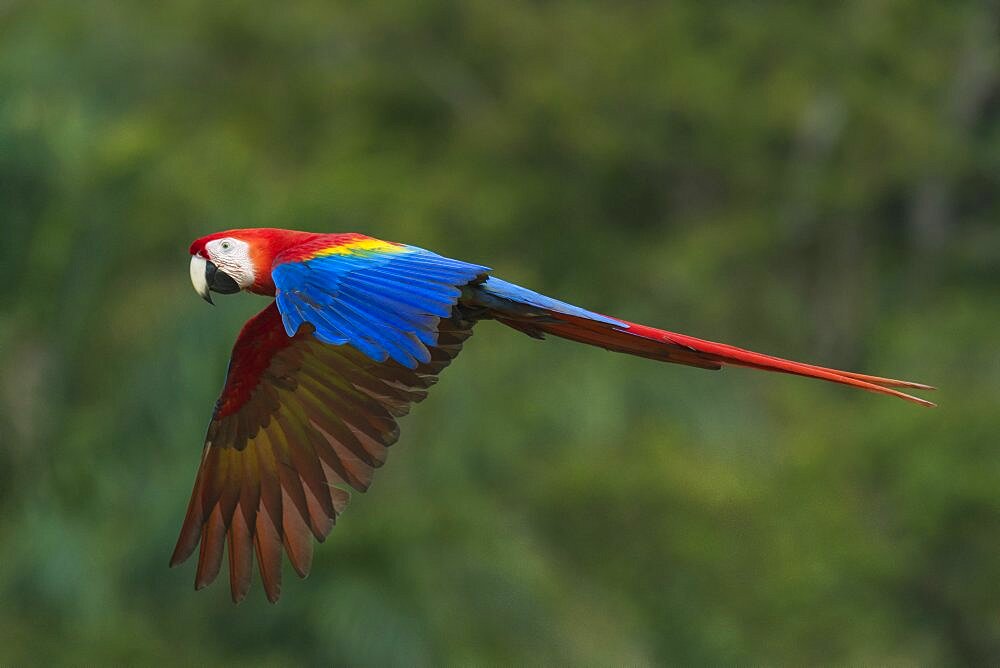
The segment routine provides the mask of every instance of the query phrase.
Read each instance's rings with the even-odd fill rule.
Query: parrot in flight
[[[716,370],[729,365],[808,376],[897,397],[925,406],[935,405],[897,389],[933,390],[929,385],[836,370],[782,359],[610,317],[554,299],[495,277],[488,267],[451,259],[414,246],[383,241],[357,233],[325,234],[267,228],[230,230],[202,237],[191,244],[190,276],[196,292],[211,304],[211,293],[229,294],[245,291],[274,298],[265,308],[246,323],[235,342],[225,381],[212,415],[192,495],[170,563],[172,567],[186,560],[200,544],[194,587],[200,589],[217,579],[227,545],[232,599],[238,603],[249,591],[255,557],[267,598],[274,603],[280,595],[283,552],[300,578],[310,572],[314,539],[322,543],[348,502],[346,487],[365,492],[399,434],[397,419],[425,397],[439,374],[456,357],[478,320],[494,320],[537,339],[549,335],[654,360]]]

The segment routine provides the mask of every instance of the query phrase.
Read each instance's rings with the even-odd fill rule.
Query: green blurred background
[[[10,0],[0,3],[0,620],[0,663],[463,664],[987,663],[1000,661],[1000,197],[1000,50],[997,3],[866,0],[840,3],[564,2],[79,2]],[[740,370],[713,373],[619,356],[557,340],[541,343],[485,322],[427,401],[403,421],[403,436],[369,494],[356,496],[304,582],[287,574],[281,603],[268,606],[258,582],[245,604],[232,606],[225,581],[195,594],[192,565],[167,569],[232,341],[242,322],[265,302],[240,295],[207,307],[189,287],[187,244],[218,229],[254,226],[364,232],[492,266],[503,277],[596,310],[793,358],[938,384],[936,411],[823,383]]]

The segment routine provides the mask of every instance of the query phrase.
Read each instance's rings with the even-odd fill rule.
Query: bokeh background
[[[998,3],[867,0],[840,3],[564,2],[162,2],[6,0],[0,10],[0,663],[463,665],[472,663],[591,664],[979,664],[1000,661],[1000,52]],[[539,342],[485,322],[432,394],[403,424],[403,436],[369,494],[356,496],[303,582],[288,569],[281,603],[268,606],[259,585],[235,608],[224,581],[195,594],[192,563],[170,571],[166,565],[190,492],[208,418],[239,326],[264,303],[243,294],[205,305],[189,286],[187,243],[212,230],[253,226],[363,232],[495,267],[500,276],[599,311],[808,361],[940,385],[936,411],[819,382],[739,370],[714,373],[629,358],[560,341]]]

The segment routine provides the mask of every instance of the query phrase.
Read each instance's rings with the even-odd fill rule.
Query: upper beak
[[[191,260],[190,269],[191,280],[196,292],[210,304],[214,304],[211,298],[210,291],[214,291],[223,294],[231,294],[240,291],[240,287],[234,279],[224,272],[219,270],[215,264],[199,255],[193,255]]]
[[[208,261],[199,255],[192,255],[190,266],[190,276],[195,292],[209,303],[213,304],[210,293],[207,271]]]

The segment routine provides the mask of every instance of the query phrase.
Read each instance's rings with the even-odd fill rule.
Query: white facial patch
[[[250,257],[250,247],[246,242],[235,238],[226,237],[208,242],[205,246],[205,252],[218,269],[228,275],[238,284],[241,289],[247,289],[253,285],[255,278],[254,266]]]

